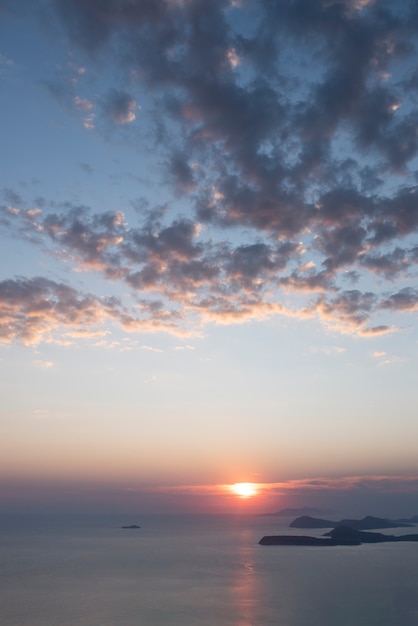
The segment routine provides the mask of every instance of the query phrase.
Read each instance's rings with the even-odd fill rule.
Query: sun
[[[258,493],[257,489],[257,485],[253,483],[236,483],[230,486],[231,491],[235,494],[243,498],[249,498],[254,496]]]

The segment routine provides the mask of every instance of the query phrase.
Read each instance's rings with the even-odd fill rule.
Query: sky
[[[292,506],[313,506],[370,513],[418,514],[418,421],[416,415],[418,380],[418,50],[418,4],[402,0],[69,0],[0,0],[0,389],[0,511],[269,512]],[[227,487],[244,481],[257,484],[257,494],[244,498]]]

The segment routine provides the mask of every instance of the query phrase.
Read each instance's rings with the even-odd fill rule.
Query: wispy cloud
[[[43,369],[48,369],[53,367],[54,365],[55,364],[51,361],[50,361],[38,359],[34,361],[34,365]]]
[[[162,353],[163,351],[161,349],[146,345],[142,345],[141,348],[141,349],[146,351],[158,353]]]
[[[74,105],[78,110],[85,111],[89,111],[93,109],[94,109],[95,105],[90,101],[84,98],[78,97],[80,96],[75,96],[73,100],[74,104]]]
[[[363,475],[361,476],[349,476],[334,478],[320,477],[288,480],[279,482],[253,483],[259,495],[289,495],[292,491],[294,494],[323,491],[361,491],[368,490],[380,493],[398,493],[403,492],[418,493],[418,476],[412,475],[395,476],[391,475]],[[151,490],[163,492],[174,492],[183,494],[208,495],[231,495],[231,484],[203,485],[183,485],[150,487]]]

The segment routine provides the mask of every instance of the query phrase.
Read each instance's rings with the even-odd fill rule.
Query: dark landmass
[[[306,515],[297,518],[291,522],[290,527],[295,528],[335,528],[338,526],[344,526],[359,530],[386,529],[390,528],[411,527],[413,524],[402,522],[399,520],[392,520],[370,516],[367,516],[361,520],[351,519],[345,519],[338,521],[334,521],[307,516]]]
[[[395,521],[397,522],[409,524],[418,524],[418,515],[415,515],[415,516],[408,518],[404,518],[396,519]]]
[[[275,536],[264,536],[259,542],[260,545],[279,545],[312,546],[328,546],[337,545],[334,541],[330,539],[318,538],[307,536],[300,536],[280,535]],[[359,545],[358,543],[353,545]]]
[[[325,546],[329,547],[336,546],[357,546],[366,543],[416,542],[418,542],[418,534],[405,535],[401,536],[386,535],[382,533],[376,533],[361,531],[345,526],[340,526],[323,535],[330,538],[319,538],[307,536],[291,536],[287,535],[269,536],[263,537],[259,542],[260,545],[284,545],[307,546]]]
[[[286,508],[276,512],[262,514],[268,516],[280,516],[287,517],[285,516],[306,515],[317,515],[331,512],[329,511],[322,510],[311,507],[305,507],[301,508]]]
[[[351,519],[347,519],[341,520],[338,524],[338,526],[347,526],[354,529],[361,530],[384,529],[393,528],[412,527],[413,525],[408,523],[404,523],[397,520],[393,520],[384,518],[380,518],[371,516],[367,516],[360,520]]]
[[[347,539],[356,539],[361,543],[371,543],[394,542],[418,542],[418,534],[398,535],[400,536],[389,535],[373,532],[361,531],[345,526],[339,526],[324,534],[324,536],[329,536],[333,540],[338,542],[339,541]]]
[[[134,525],[123,526],[120,528],[125,529],[138,529],[141,527],[138,525],[136,525],[132,524]]]
[[[297,518],[291,522],[289,526],[292,528],[333,528],[338,525],[338,522],[332,521],[325,519],[312,517],[305,515]]]

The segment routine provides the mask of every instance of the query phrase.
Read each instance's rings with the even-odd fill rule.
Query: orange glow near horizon
[[[236,483],[229,486],[230,490],[236,495],[242,498],[250,498],[257,495],[258,493],[257,485],[254,483]]]

